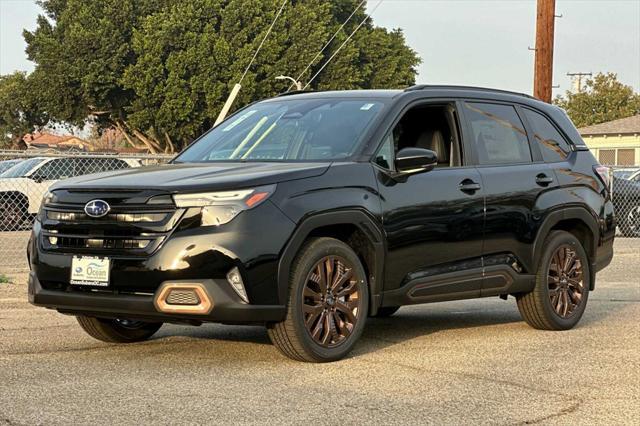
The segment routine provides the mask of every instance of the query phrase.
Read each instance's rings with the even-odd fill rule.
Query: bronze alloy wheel
[[[551,305],[557,315],[563,318],[569,318],[579,306],[583,303],[585,290],[583,275],[583,266],[581,261],[578,257],[576,252],[570,245],[562,245],[556,249],[551,259],[548,272],[548,288]]]
[[[317,344],[328,348],[335,347],[343,343],[352,333],[359,318],[359,301],[364,280],[355,273],[353,267],[344,258],[337,256],[326,256],[317,262],[307,277],[303,293],[303,308],[305,327],[312,338]]]

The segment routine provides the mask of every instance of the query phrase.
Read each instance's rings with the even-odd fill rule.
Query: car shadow
[[[415,338],[422,337],[435,333],[444,333],[450,330],[484,327],[517,323],[521,323],[526,326],[516,309],[497,309],[493,308],[488,310],[476,309],[456,309],[432,311],[427,305],[418,307],[404,307],[390,318],[369,318],[360,341],[355,347],[352,356],[358,356],[371,352],[378,351],[393,345],[405,343]],[[198,327],[180,326],[172,326],[164,327],[153,339],[180,338],[194,339],[204,341],[218,341],[225,344],[236,343],[259,345],[271,345],[266,330],[263,326],[224,325],[216,324],[204,324]]]

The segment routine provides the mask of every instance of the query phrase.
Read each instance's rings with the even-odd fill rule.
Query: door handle
[[[541,186],[547,186],[553,182],[553,178],[546,175],[547,174],[541,173],[536,176],[536,183]]]
[[[481,185],[477,183],[470,179],[464,179],[459,185],[459,189],[463,192],[467,192],[472,193],[481,189]]]

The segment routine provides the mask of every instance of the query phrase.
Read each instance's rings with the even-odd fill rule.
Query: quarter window
[[[523,110],[526,117],[534,132],[533,138],[540,148],[543,158],[545,162],[553,162],[564,161],[570,152],[570,148],[567,142],[556,128],[546,117],[539,113],[525,108]]]
[[[485,165],[507,164],[531,162],[532,158],[524,126],[513,106],[506,105],[475,103],[466,103],[466,113],[478,151],[480,164]]]

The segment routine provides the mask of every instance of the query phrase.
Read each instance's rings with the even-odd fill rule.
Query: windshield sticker
[[[257,110],[253,110],[247,112],[241,116],[239,117],[221,131],[226,132],[227,132],[231,130],[240,124],[255,113],[257,112]]]
[[[367,111],[371,109],[375,104],[371,103],[366,103],[368,104],[364,104],[360,109],[364,111]]]

